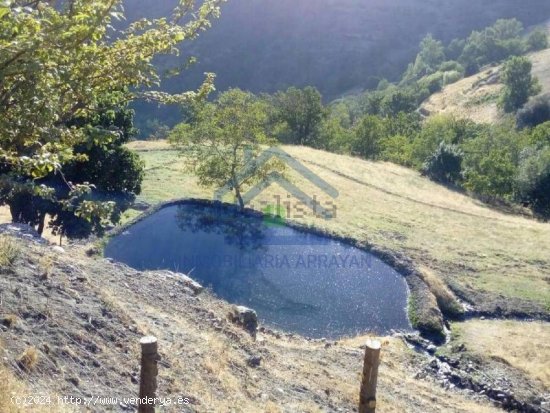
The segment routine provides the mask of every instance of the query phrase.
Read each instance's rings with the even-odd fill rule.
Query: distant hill
[[[444,87],[442,91],[431,96],[421,107],[421,112],[425,115],[430,116],[443,113],[473,120],[477,122],[497,123],[502,115],[497,106],[498,98],[502,88],[500,81],[500,66],[485,69],[480,73],[461,80],[453,84]],[[541,94],[550,93],[550,48],[539,52],[533,53],[528,56],[533,64],[533,75],[537,77],[542,87]]]
[[[550,17],[550,2],[546,0],[495,0],[488,2],[469,0],[229,0],[223,7],[221,19],[214,22],[212,29],[202,35],[190,50],[185,50],[182,59],[193,53],[198,59],[198,65],[182,76],[165,82],[165,87],[171,90],[181,90],[198,84],[205,71],[217,72],[217,85],[220,90],[236,86],[256,92],[270,92],[290,86],[315,85],[328,98],[334,98],[348,91],[376,86],[380,77],[396,79],[416,54],[419,41],[429,32],[446,43],[456,37],[465,37],[472,31],[489,25],[499,18],[517,18],[527,25],[539,23]],[[126,12],[130,20],[145,16],[151,17],[166,14],[176,0],[126,0]]]

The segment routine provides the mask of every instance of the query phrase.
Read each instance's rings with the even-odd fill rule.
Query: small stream
[[[205,286],[209,286],[216,295],[230,302],[255,309],[261,321],[274,328],[314,338],[335,338],[369,332],[384,334],[393,330],[404,331],[412,330],[406,312],[408,289],[404,278],[392,268],[371,254],[338,241],[297,230],[255,214],[245,214],[231,210],[188,203],[164,208],[138,222],[119,235],[111,239],[105,249],[105,255],[139,270],[167,269],[187,274]]]

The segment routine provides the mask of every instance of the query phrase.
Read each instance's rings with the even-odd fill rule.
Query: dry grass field
[[[466,345],[469,351],[476,355],[490,358],[504,362],[522,371],[529,376],[539,380],[545,387],[550,389],[550,342],[548,338],[550,334],[550,324],[541,322],[524,322],[508,320],[470,320],[465,322],[453,324],[453,344],[470,343]]]

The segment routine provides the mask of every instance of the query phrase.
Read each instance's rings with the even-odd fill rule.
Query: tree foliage
[[[123,31],[114,31],[112,21],[123,18],[121,0],[71,0],[60,3],[16,0],[5,0],[0,3],[0,124],[0,161],[2,168],[0,179],[0,191],[5,194],[21,188],[51,202],[59,202],[64,209],[90,221],[107,217],[113,208],[91,199],[91,187],[85,183],[75,184],[64,178],[64,168],[69,164],[86,160],[88,154],[77,151],[75,148],[108,145],[119,137],[119,130],[103,127],[101,123],[74,123],[74,119],[92,119],[107,101],[111,107],[120,107],[139,97],[162,103],[172,103],[204,98],[213,89],[213,75],[207,75],[204,84],[195,92],[172,95],[155,91],[154,87],[159,84],[160,76],[153,64],[153,59],[159,55],[176,53],[178,45],[194,38],[210,25],[209,20],[218,15],[220,0],[205,0],[198,7],[190,0],[179,1],[170,17],[133,22]],[[50,185],[46,177],[57,174],[70,191],[62,200],[58,199],[58,189]]]
[[[457,145],[447,144],[445,142],[441,142],[436,150],[427,160],[422,168],[422,172],[433,180],[445,184],[457,184],[461,179],[463,154]]]
[[[315,141],[318,135],[321,122],[327,117],[322,102],[322,96],[316,88],[312,87],[306,87],[302,89],[292,87],[284,92],[279,92],[274,95],[273,99],[275,122],[280,124],[281,128],[278,131],[278,137],[282,142],[304,145],[310,145]]]
[[[514,112],[523,107],[530,97],[540,92],[541,88],[537,79],[532,77],[532,63],[528,58],[516,56],[507,61],[502,72],[502,80],[504,84],[504,88],[501,97],[500,103],[505,112]]]
[[[265,145],[271,144],[275,141],[266,135],[267,113],[264,103],[254,95],[236,88],[223,93],[212,103],[206,103],[197,110],[194,122],[178,124],[170,133],[170,140],[189,161],[188,166],[189,170],[196,175],[203,186],[220,188],[229,183],[240,206],[244,208],[242,193],[244,187],[259,182],[270,172],[281,169],[280,163],[273,161],[262,164],[255,161]]]
[[[527,42],[528,47],[530,51],[537,51],[545,49],[549,47],[548,32],[545,28],[538,28],[533,30],[528,37]]]

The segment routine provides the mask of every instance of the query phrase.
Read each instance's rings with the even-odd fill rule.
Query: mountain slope
[[[502,66],[496,66],[485,70],[480,73],[461,80],[453,84],[444,87],[442,91],[435,94],[422,104],[421,111],[424,115],[451,114],[458,117],[467,118],[477,122],[496,123],[501,119],[502,113],[497,106],[498,98],[502,88],[499,73]],[[542,94],[550,92],[550,48],[528,55],[533,64],[533,75],[537,77],[542,87]]]
[[[448,288],[474,305],[477,310],[490,313],[499,308],[500,314],[535,315],[547,314],[550,306],[546,274],[550,267],[550,261],[545,251],[550,250],[550,225],[524,217],[497,210],[463,194],[450,190],[423,177],[416,171],[388,163],[372,162],[304,147],[285,146],[284,150],[338,190],[340,194],[334,202],[337,208],[337,217],[329,221],[313,218],[311,214],[304,216],[289,215],[289,219],[317,227],[330,233],[383,247],[404,254],[425,270],[425,277],[431,281],[441,304],[446,300]],[[195,178],[184,171],[185,162],[165,143],[135,142],[130,145],[143,157],[147,166],[141,199],[151,203],[186,197],[212,199],[214,190],[199,187]],[[298,187],[311,196],[316,195],[320,203],[331,200],[317,188],[290,170],[288,175]],[[274,184],[253,202],[259,210],[262,202],[273,203],[277,196],[286,199],[288,192]]]
[[[190,53],[198,57],[198,63],[189,74],[165,82],[165,88],[178,90],[196,85],[206,70],[218,73],[217,85],[219,90],[238,87],[257,92],[270,92],[290,86],[312,85],[318,87],[328,99],[333,98],[349,90],[376,86],[379,78],[396,79],[416,54],[418,43],[428,32],[446,42],[456,37],[465,37],[473,30],[488,26],[499,18],[518,18],[527,26],[545,21],[550,15],[550,3],[545,0],[532,0],[526,3],[514,0],[496,0],[489,3],[467,0],[347,0],[229,0],[222,8],[222,17],[183,54],[182,59]],[[126,11],[130,21],[143,16],[164,15],[175,0],[133,0],[126,3]]]

